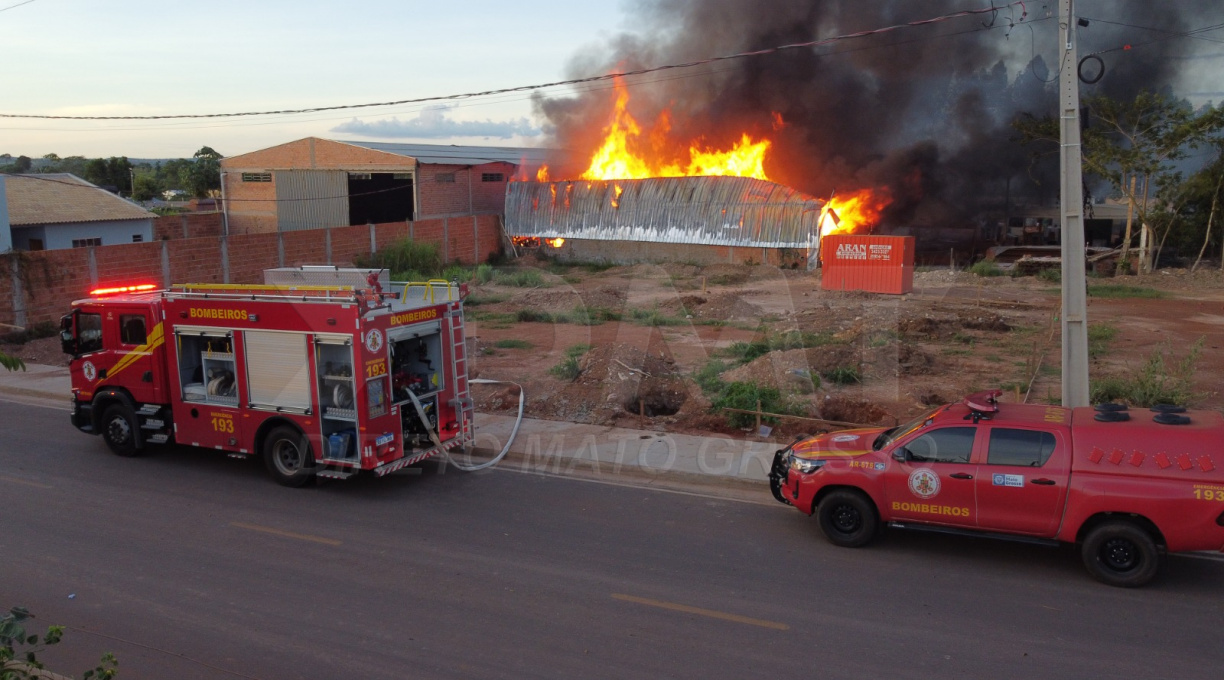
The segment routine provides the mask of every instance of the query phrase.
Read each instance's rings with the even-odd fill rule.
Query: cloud
[[[401,120],[396,117],[368,122],[356,118],[332,128],[331,132],[351,133],[384,138],[427,138],[432,139],[458,137],[510,138],[518,136],[532,137],[541,135],[541,130],[532,125],[527,118],[499,122],[488,119],[481,121],[459,121],[448,118],[446,113],[455,107],[432,106],[424,109],[417,118]]]

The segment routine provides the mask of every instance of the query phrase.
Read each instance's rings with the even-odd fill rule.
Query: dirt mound
[[[594,289],[580,291],[581,299],[587,308],[604,308],[618,310],[624,306],[627,295],[623,287],[602,286]]]
[[[660,310],[672,315],[683,316],[691,316],[695,319],[718,320],[722,321],[740,319],[757,320],[764,314],[762,309],[742,299],[741,295],[726,293],[706,294],[689,294],[667,300],[659,305]]]
[[[704,266],[701,270],[701,274],[710,285],[739,285],[747,282],[751,276],[751,269],[748,265],[732,264],[716,264]]]
[[[972,330],[976,330],[998,332],[1006,332],[1011,330],[1012,326],[1001,316],[997,314],[981,312],[963,312],[958,315],[958,321],[962,328]]]
[[[594,347],[579,359],[578,364],[580,372],[573,382],[561,390],[561,397],[575,409],[591,413],[593,422],[606,422],[615,417],[616,410],[638,416],[643,412],[649,417],[673,415],[679,411],[689,397],[688,389],[673,360],[666,355],[643,352],[640,348],[622,343]]]
[[[824,398],[820,403],[819,409],[822,418],[830,420],[867,425],[879,424],[883,419],[890,418],[888,410],[877,404],[868,401],[830,395]]]
[[[955,333],[954,319],[929,316],[902,318],[897,325],[898,333],[905,339],[932,341],[949,338]]]
[[[903,376],[932,374],[938,365],[934,357],[920,348],[908,343],[892,343],[877,347],[865,347],[849,344],[771,352],[748,363],[725,372],[722,377],[727,382],[754,382],[759,385],[778,388],[784,392],[811,393],[816,385],[814,379],[848,369],[856,371],[865,380]]]

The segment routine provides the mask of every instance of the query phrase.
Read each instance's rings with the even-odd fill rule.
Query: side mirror
[[[60,332],[61,346],[63,353],[71,355],[75,357],[78,353],[78,346],[73,327],[73,315],[69,314],[61,318],[61,328]]]
[[[892,456],[896,461],[905,462],[912,461],[913,457],[910,451],[905,446],[899,446],[892,452]]]

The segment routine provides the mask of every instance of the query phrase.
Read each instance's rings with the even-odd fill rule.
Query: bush
[[[760,386],[754,382],[732,382],[724,384],[718,395],[711,400],[711,410],[715,411],[730,408],[752,411],[756,411],[759,402],[761,411],[774,413],[795,415],[798,409],[785,399],[777,388]],[[749,427],[755,424],[756,416],[751,414],[728,412],[726,416],[728,424],[733,427],[742,428]],[[761,421],[776,424],[779,419],[765,416]]]
[[[486,284],[493,280],[495,275],[495,271],[492,266],[486,263],[482,263],[475,268],[473,275],[473,279],[480,284]]]
[[[1167,344],[1156,349],[1138,372],[1128,375],[1105,376],[1090,382],[1090,401],[1097,403],[1116,401],[1139,407],[1149,407],[1156,404],[1189,405],[1202,396],[1192,390],[1196,367],[1205,339],[1200,338],[1191,348],[1186,356],[1170,365],[1166,358]]]
[[[503,349],[530,349],[535,346],[531,342],[519,339],[503,339],[495,342],[493,346]]]
[[[420,242],[405,239],[394,243],[370,256],[361,256],[354,258],[356,266],[364,268],[380,268],[389,270],[392,280],[420,280],[436,277],[442,273],[443,263],[437,244]]]
[[[725,384],[721,378],[721,374],[729,368],[727,364],[720,360],[715,359],[709,361],[700,369],[693,374],[693,380],[707,395],[715,394],[722,390]]]
[[[653,327],[666,326],[684,325],[688,323],[687,319],[672,316],[665,314],[656,307],[649,309],[633,308],[629,310],[629,318],[639,325],[649,326]]]
[[[1040,270],[1036,275],[1038,279],[1047,282],[1057,284],[1061,284],[1061,270],[1059,269],[1049,268]]]
[[[532,269],[515,269],[511,270],[496,270],[492,277],[493,282],[499,285],[518,287],[546,287],[550,285],[539,271]]]
[[[862,382],[861,373],[857,367],[842,365],[822,373],[823,377],[832,383],[839,385],[847,385]]]
[[[581,373],[581,369],[579,363],[579,358],[590,350],[590,345],[582,344],[569,347],[565,352],[565,356],[560,363],[552,367],[549,371],[550,374],[562,380],[571,381],[575,380]]]
[[[740,363],[747,363],[773,351],[818,347],[836,343],[831,334],[794,331],[789,331],[781,334],[773,334],[751,342],[736,342],[726,349],[726,353]]]
[[[970,267],[967,272],[983,277],[996,277],[1004,275],[1004,272],[998,267],[994,261],[988,260],[981,260]]]

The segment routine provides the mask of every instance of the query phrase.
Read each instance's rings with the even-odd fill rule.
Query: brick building
[[[333,141],[311,137],[221,160],[223,198],[229,234],[290,231],[503,212],[507,182],[518,172],[532,172],[547,160],[550,150],[540,149]]]

